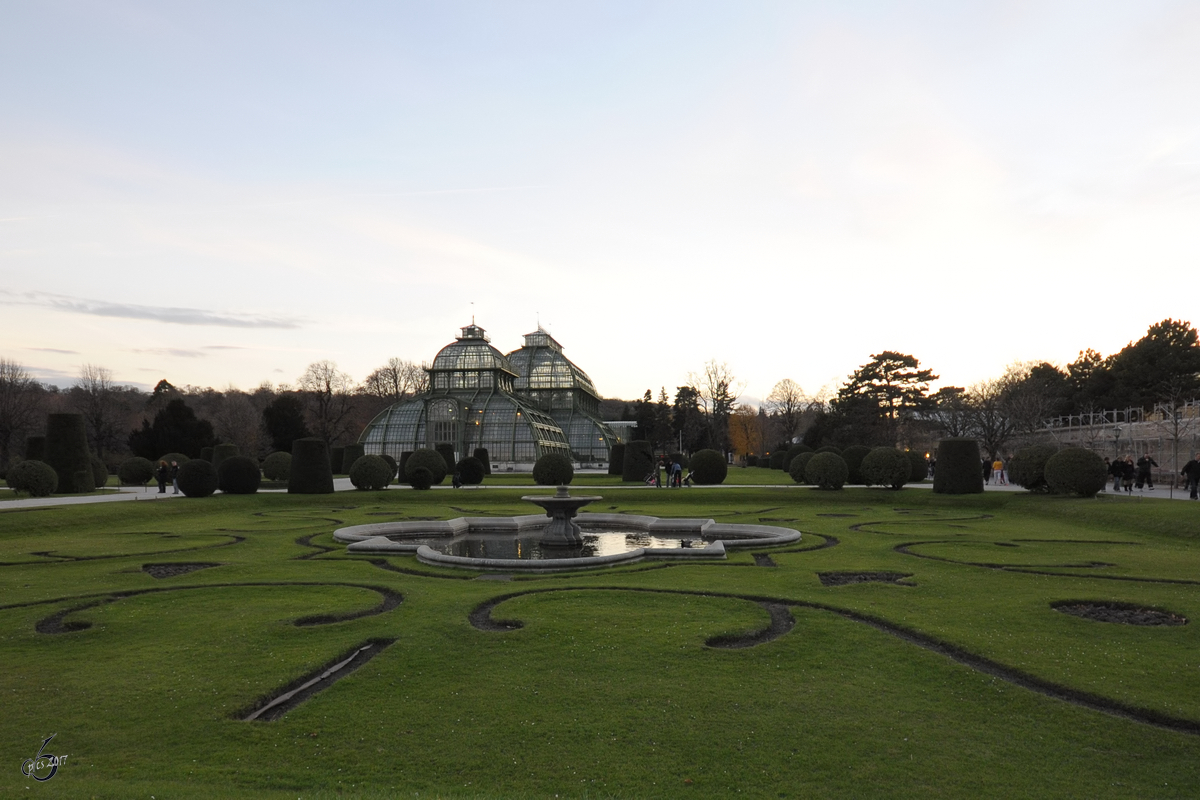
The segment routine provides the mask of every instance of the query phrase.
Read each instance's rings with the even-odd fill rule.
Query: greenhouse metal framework
[[[440,350],[428,369],[429,389],[425,394],[394,404],[375,417],[359,438],[367,453],[386,454],[399,460],[405,452],[451,444],[457,460],[481,448],[487,448],[491,464],[501,468],[530,464],[546,453],[561,453],[578,462],[607,461],[614,435],[598,418],[599,398],[589,378],[561,354],[561,346],[542,330],[525,337],[526,345],[511,355],[512,361],[491,345],[486,332],[472,321],[453,342]]]

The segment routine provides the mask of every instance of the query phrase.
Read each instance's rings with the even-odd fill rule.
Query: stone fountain
[[[570,496],[566,485],[559,485],[554,496],[523,496],[522,499],[543,508],[551,521],[545,526],[541,539],[543,545],[553,547],[580,547],[583,543],[581,528],[573,519],[580,508],[603,498],[599,496]]]

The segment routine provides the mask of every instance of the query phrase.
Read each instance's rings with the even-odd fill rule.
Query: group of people
[[[1118,492],[1123,490],[1130,493],[1134,487],[1141,491],[1146,486],[1150,492],[1154,490],[1152,469],[1159,466],[1148,452],[1135,463],[1131,455],[1111,461],[1105,459],[1109,476],[1113,479],[1112,492]]]
[[[168,481],[172,484],[175,495],[180,492],[178,481],[179,465],[177,461],[173,461],[169,464],[164,460],[160,460],[154,474],[158,484],[158,493],[166,493],[166,486]]]
[[[656,464],[653,470],[646,478],[647,483],[661,489],[663,485],[663,472],[666,472],[667,485],[672,488],[679,488],[685,484],[691,486],[692,478],[690,472],[686,478],[683,477],[683,468],[677,459],[668,463],[667,459],[661,459]]]

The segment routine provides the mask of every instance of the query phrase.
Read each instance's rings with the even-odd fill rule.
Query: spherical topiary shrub
[[[434,450],[422,448],[414,451],[404,463],[405,480],[412,484],[411,478],[414,470],[424,468],[430,472],[431,485],[440,485],[444,480],[448,470],[448,466],[442,455]]]
[[[26,439],[25,460],[31,460],[42,461],[44,456],[46,436],[31,436]]]
[[[347,470],[351,483],[359,490],[379,490],[386,489],[393,477],[391,466],[380,455],[361,455]]]
[[[572,463],[569,458],[559,453],[545,453],[535,463],[533,469],[533,478],[536,484],[546,486],[569,485],[573,479],[574,472]]]
[[[648,441],[640,440],[634,440],[626,444],[621,475],[623,481],[642,482],[655,468],[655,462],[652,445]]]
[[[365,454],[365,447],[360,443],[347,444],[343,449],[343,457],[339,471],[349,474],[350,469],[357,460]]]
[[[610,456],[607,474],[615,476],[623,474],[623,467],[626,447],[624,443],[614,443],[610,450]]]
[[[413,451],[402,451],[398,463],[398,476],[406,481],[406,466],[408,458],[411,457]]]
[[[200,459],[194,459],[180,465],[177,481],[181,491],[188,497],[198,498],[211,496],[218,487],[218,476],[217,471],[210,462]]]
[[[66,494],[91,492],[96,489],[91,464],[91,456],[88,446],[84,419],[82,414],[48,414],[44,463],[51,465],[58,477],[57,493]]]
[[[93,454],[90,458],[90,465],[94,484],[96,488],[104,487],[107,483],[109,472],[107,467],[103,461],[97,456]]]
[[[215,448],[211,446],[207,446],[202,448],[201,449],[199,458],[207,461],[212,462]],[[159,460],[167,460],[170,464],[170,460],[164,457]],[[184,463],[182,460],[174,459],[179,461],[180,464]],[[173,456],[180,454],[168,454]]]
[[[846,461],[848,470],[847,484],[853,485],[864,484],[871,485],[865,480],[860,468],[863,460],[873,449],[863,445],[850,445],[841,452],[842,459]]]
[[[329,448],[329,455],[331,467],[331,473],[344,474],[342,470],[344,458],[344,446],[338,446]]]
[[[278,451],[267,456],[262,465],[262,470],[263,474],[268,480],[277,481],[285,481],[289,479],[291,468],[292,457],[290,453]]]
[[[1050,458],[1058,452],[1058,448],[1052,445],[1035,445],[1022,448],[1015,454],[1008,465],[1008,473],[1010,481],[1032,492],[1047,492],[1051,490],[1044,473],[1045,467]],[[941,466],[939,461],[938,470]]]
[[[720,452],[710,449],[703,449],[693,454],[690,460],[690,475],[694,483],[701,485],[721,485],[727,476],[728,466],[725,458]]]
[[[805,468],[805,482],[824,490],[841,490],[848,476],[848,468],[844,460],[838,453],[817,451],[808,462]]]
[[[229,443],[215,444],[212,462],[213,467],[219,470],[221,463],[226,459],[239,455],[239,449],[236,444]]]
[[[260,486],[262,477],[260,468],[256,460],[246,456],[236,455],[225,458],[216,468],[218,477],[218,488],[225,494],[252,494],[257,492]]]
[[[860,468],[864,483],[869,486],[885,486],[898,491],[908,481],[911,473],[911,463],[904,453],[894,448],[880,447],[871,450],[862,460]]]
[[[977,441],[969,438],[949,438],[940,441],[937,451],[937,466],[934,477],[933,491],[937,493],[956,494],[983,493],[983,485],[980,453]]]
[[[1107,468],[1101,456],[1083,448],[1069,447],[1057,452],[1046,461],[1044,467],[1044,477],[1052,492],[1087,497],[1093,497],[1106,486],[1107,478]]]
[[[491,474],[490,454],[487,448],[475,448],[473,452],[473,457],[479,460],[483,466],[485,476]]]
[[[482,462],[477,458],[473,456],[468,456],[459,461],[456,467],[461,483],[465,485],[478,485],[482,483],[486,473]]]
[[[910,469],[909,482],[920,482],[925,480],[928,476],[928,462],[924,454],[919,451],[909,450],[904,452],[910,461]]]
[[[330,452],[326,442],[322,439],[314,437],[298,438],[293,441],[291,467],[288,483],[288,493],[315,494],[334,493],[334,484],[330,461]]]
[[[831,445],[827,445],[819,448],[814,452],[821,453],[832,453],[840,456],[842,451],[838,448]]]
[[[770,454],[768,463],[771,470],[783,470],[786,458],[786,451],[777,451]]]
[[[803,444],[794,444],[787,448],[785,452],[783,470],[790,472],[791,464],[793,459],[800,454],[808,452],[813,452],[813,448]]]
[[[58,486],[58,476],[54,469],[43,461],[27,460],[18,463],[7,471],[7,485],[14,491],[28,494],[32,497],[46,497],[54,493]]]
[[[418,490],[429,490],[433,484],[433,474],[429,468],[422,466],[417,466],[407,474],[406,479],[413,489]]]
[[[811,451],[799,453],[793,457],[788,470],[789,474],[796,483],[801,484],[807,483],[806,474],[807,463],[815,456],[815,452]]]
[[[143,486],[154,477],[154,463],[144,458],[135,456],[127,459],[122,463],[118,471],[118,479],[121,484],[128,485],[139,485]]]
[[[398,474],[398,465],[396,460],[391,456],[385,453],[379,455],[387,463],[388,463],[391,469],[391,479],[395,479]]]
[[[435,446],[436,451],[441,455],[446,466],[447,474],[451,471],[452,466],[456,463],[457,460],[454,446],[452,444],[442,443]]]

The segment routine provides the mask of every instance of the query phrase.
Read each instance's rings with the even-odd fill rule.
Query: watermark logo
[[[56,734],[52,734],[44,740],[35,757],[22,762],[22,774],[27,777],[31,777],[40,782],[49,780],[56,774],[59,767],[65,765],[68,755],[58,756],[45,752],[47,746]]]

